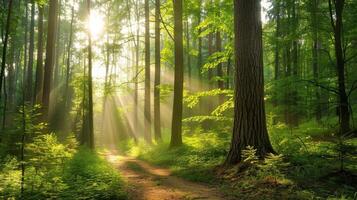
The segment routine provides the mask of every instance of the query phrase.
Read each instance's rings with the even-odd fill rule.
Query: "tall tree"
[[[262,157],[269,153],[274,152],[267,132],[265,111],[264,98],[263,62],[262,45],[262,34],[261,11],[260,0],[234,0],[234,21],[235,43],[236,71],[235,105],[234,112],[234,118],[233,135],[230,149],[225,162],[226,165],[231,165],[240,162],[242,158],[241,153],[247,146],[251,146],[257,149],[257,154]]]
[[[34,0],[31,0],[31,12],[30,31],[29,52],[29,56],[27,68],[27,72],[26,95],[26,101],[31,101],[33,100],[32,96],[33,88],[32,90],[33,75],[33,71],[34,53],[34,39],[35,31],[34,33],[35,21],[35,4]]]
[[[93,95],[92,76],[92,37],[90,29],[88,28],[87,32],[88,36],[88,117],[88,124],[89,128],[84,142],[89,148],[94,149],[94,135],[93,116]],[[88,18],[90,18],[91,14],[91,0],[87,0],[87,10]]]
[[[343,48],[343,44],[342,40],[343,34],[343,12],[345,4],[345,0],[334,0],[332,6],[332,1],[330,0],[329,1],[330,18],[333,31],[334,39],[334,43],[336,62],[336,66],[338,82],[338,92],[339,106],[338,104],[340,127],[340,133],[342,134],[350,131],[350,117],[349,102],[348,97],[346,92],[345,73],[345,58],[344,56],[345,52]]]
[[[72,4],[71,13],[71,17],[70,28],[69,39],[67,49],[67,54],[66,69],[66,73],[65,90],[65,107],[67,110],[69,103],[69,83],[71,66],[72,46],[73,37],[74,15],[74,7]]]
[[[43,106],[46,110],[45,112],[48,112],[48,108],[50,103],[50,99],[51,85],[53,70],[55,62],[55,48],[57,20],[58,4],[58,0],[50,0],[49,3],[49,9],[48,26],[47,35],[46,52],[46,56],[44,74],[43,94],[42,98],[42,102]]]
[[[155,0],[155,73],[154,94],[154,121],[155,139],[157,140],[161,140],[161,126],[160,107],[160,84],[161,64],[161,57],[160,53],[161,49],[160,24],[160,0]]]
[[[145,133],[145,138],[147,142],[151,143],[151,107],[150,82],[150,21],[149,17],[150,12],[149,7],[149,0],[145,0],[145,52],[145,94],[144,109],[144,113]]]
[[[0,97],[1,97],[3,85],[3,81],[5,80],[5,75],[6,57],[7,49],[9,37],[10,27],[11,22],[12,6],[13,1],[11,0],[9,0],[8,6],[8,10],[6,23],[5,36],[3,44],[2,55],[2,59],[0,77]]]
[[[183,106],[182,102],[183,98],[183,83],[184,79],[183,74],[183,35],[182,12],[182,0],[173,0],[174,16],[174,42],[175,48],[174,46],[175,51],[174,56],[175,54],[175,64],[174,87],[174,94],[173,105],[172,122],[171,139],[170,146],[175,147],[182,145],[182,114]]]
[[[34,95],[35,99],[34,102],[36,103],[40,103],[42,98],[43,78],[43,31],[43,21],[44,9],[42,5],[39,5],[38,22],[38,33],[37,52],[37,59],[36,70],[35,87],[35,91]]]

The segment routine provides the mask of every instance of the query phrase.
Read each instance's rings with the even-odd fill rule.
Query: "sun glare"
[[[96,10],[92,10],[89,19],[89,29],[93,38],[94,39],[98,39],[102,33],[103,32],[104,24],[103,16]]]

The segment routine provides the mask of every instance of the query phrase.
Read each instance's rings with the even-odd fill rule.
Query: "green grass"
[[[80,148],[72,156],[63,162],[56,162],[55,166],[47,162],[42,162],[41,166],[35,166],[26,165],[25,177],[24,194],[23,199],[58,199],[75,200],[80,199],[123,200],[127,199],[125,184],[116,170],[106,161],[94,152],[85,148]],[[0,199],[20,199],[20,188],[21,172],[19,168],[19,162],[14,158],[8,158],[0,162]],[[42,152],[47,154],[52,162],[57,158],[51,156],[53,152]]]
[[[347,179],[354,178],[357,171],[356,155],[348,155],[345,160],[345,168],[349,173],[346,178],[337,173],[339,166],[338,154],[335,150],[336,142],[336,138],[331,130],[312,121],[300,125],[300,127],[292,129],[282,124],[275,125],[269,127],[271,141],[275,149],[278,153],[283,155],[283,161],[279,161],[277,165],[280,163],[288,164],[283,168],[278,168],[278,170],[262,170],[267,164],[262,164],[263,167],[254,168],[253,172],[245,172],[241,173],[233,169],[233,173],[228,173],[217,175],[216,170],[224,161],[226,155],[229,148],[231,133],[214,131],[209,132],[198,129],[194,131],[184,133],[184,146],[174,149],[169,149],[168,141],[168,134],[164,134],[164,141],[158,144],[151,146],[146,145],[143,141],[136,145],[132,143],[121,144],[122,150],[127,153],[158,166],[167,167],[171,169],[174,175],[193,181],[203,182],[221,186],[222,190],[237,198],[248,199],[336,199],[342,198],[349,199],[353,198],[357,189],[355,184],[347,181]],[[357,138],[344,141],[357,148]]]

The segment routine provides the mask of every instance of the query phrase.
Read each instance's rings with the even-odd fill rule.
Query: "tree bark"
[[[42,6],[39,6],[38,23],[38,34],[37,53],[37,63],[36,70],[35,89],[35,95],[34,93],[35,99],[34,103],[40,103],[42,98],[43,78],[44,73],[43,70],[43,12],[44,10]]]
[[[336,61],[337,72],[338,84],[338,93],[339,103],[338,107],[339,111],[340,131],[340,135],[346,133],[350,131],[350,117],[349,102],[348,97],[346,92],[345,79],[345,63],[344,52],[342,43],[343,21],[343,12],[345,4],[345,0],[334,0],[335,15],[332,14],[332,4],[331,0],[329,0],[329,4],[331,23],[333,28],[334,34],[334,42]]]
[[[45,110],[45,114],[48,114],[48,109],[50,102],[50,97],[51,87],[52,75],[55,62],[55,48],[56,34],[57,14],[58,0],[50,0],[49,5],[49,11],[48,28],[47,35],[46,52],[46,56],[44,74],[43,94],[42,99],[42,103]]]
[[[87,30],[88,36],[88,119],[89,126],[88,135],[86,139],[86,144],[90,149],[94,149],[94,135],[93,116],[93,96],[92,77],[92,38],[90,30]],[[87,11],[89,17],[91,14],[91,0],[87,0]]]
[[[5,36],[3,44],[2,57],[1,69],[0,76],[0,100],[1,98],[2,90],[3,86],[3,82],[5,79],[5,74],[6,58],[7,48],[9,36],[11,21],[12,7],[13,1],[11,0],[9,0],[8,9],[8,13],[7,17],[6,24]]]
[[[33,77],[33,71],[34,53],[34,36],[35,18],[35,4],[34,0],[31,0],[31,13],[30,30],[29,57],[27,69],[27,75],[26,94],[26,101],[32,101],[33,97],[32,98],[33,87],[32,89]]]
[[[65,90],[65,100],[64,98],[65,103],[64,104],[66,109],[68,109],[68,103],[70,99],[69,98],[69,84],[71,64],[71,58],[72,52],[71,54],[73,36],[73,32],[74,14],[74,7],[72,4],[71,13],[70,31],[68,46],[67,49],[67,56],[66,69],[66,73]]]
[[[149,14],[150,10],[149,9],[149,0],[145,0],[145,95],[144,110],[144,114],[145,134],[145,140],[149,143],[151,143],[151,107],[150,82],[150,27]]]
[[[247,146],[251,146],[257,149],[258,156],[263,157],[267,154],[274,152],[267,132],[265,111],[264,98],[263,60],[262,39],[261,9],[260,4],[260,0],[234,0],[235,26],[235,47],[236,67],[236,78],[235,101],[234,118],[233,135],[230,149],[225,162],[226,165],[232,165],[241,161],[242,157],[241,153]]]
[[[182,0],[173,0],[174,16],[174,38],[175,48],[174,46],[175,52],[174,51],[175,59],[175,64],[174,87],[173,111],[172,116],[172,123],[171,138],[170,147],[176,147],[182,145],[182,111],[183,107],[182,103],[183,95],[183,80],[184,82],[183,73],[183,35],[182,12]]]
[[[155,137],[156,141],[162,140],[161,139],[161,126],[160,107],[160,84],[161,64],[161,57],[160,53],[161,49],[160,34],[160,0],[156,0],[155,3],[155,74],[154,95],[154,120]]]

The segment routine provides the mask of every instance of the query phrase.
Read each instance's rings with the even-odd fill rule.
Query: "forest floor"
[[[152,165],[144,161],[131,157],[119,155],[117,151],[111,151],[106,153],[105,154],[107,160],[115,166],[119,171],[128,184],[128,191],[129,199],[142,200],[155,200],[159,199],[166,200],[193,200],[204,199],[215,200],[228,199],[230,198],[219,192],[219,189],[208,185],[191,182],[172,175],[170,169],[160,168]]]

